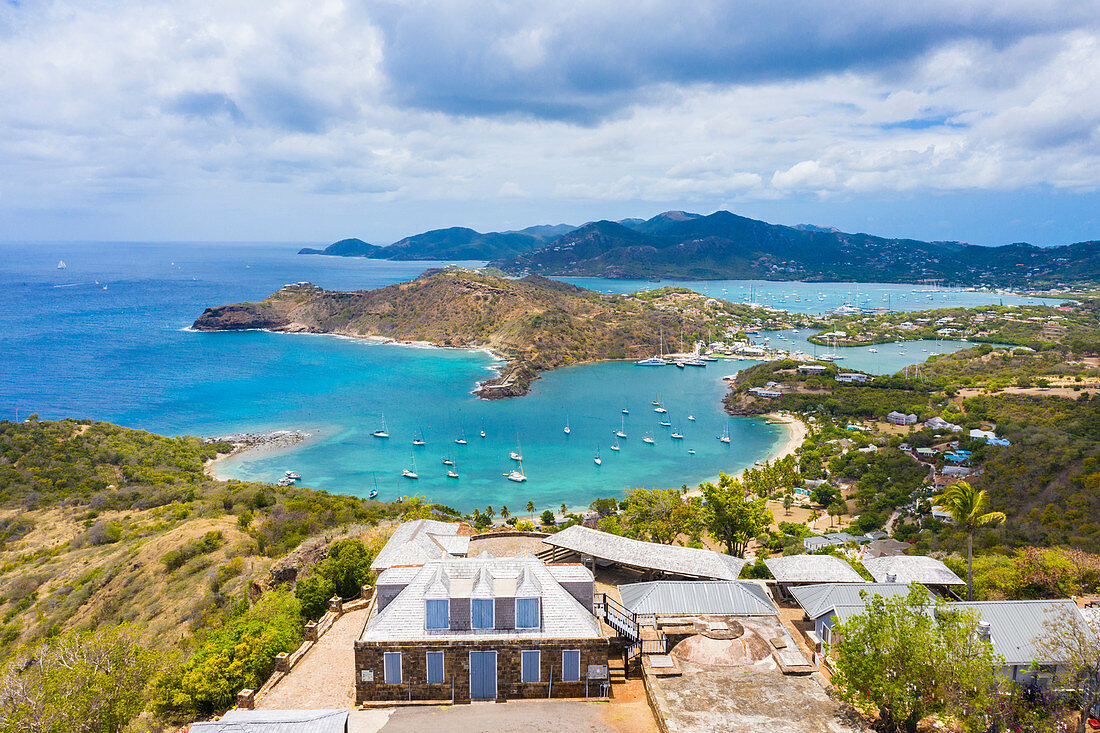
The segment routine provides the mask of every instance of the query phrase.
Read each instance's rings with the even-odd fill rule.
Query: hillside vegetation
[[[478,393],[485,397],[507,397],[526,393],[539,371],[600,359],[638,359],[659,352],[662,334],[668,346],[682,334],[687,343],[725,325],[735,316],[757,319],[760,314],[747,307],[711,299],[688,290],[673,288],[632,295],[604,294],[536,276],[515,280],[457,268],[428,272],[415,280],[369,291],[331,292],[309,285],[287,286],[263,301],[207,309],[193,324],[198,330],[235,330],[260,327],[278,331],[325,333],[425,342],[452,347],[491,348],[508,360],[500,378],[482,384]]]
[[[986,247],[954,242],[929,242],[846,233],[817,227],[789,227],[746,218],[723,210],[706,216],[683,212],[667,212],[642,223],[601,221],[586,224],[536,249],[494,263],[507,271],[554,275],[579,275],[624,278],[680,277],[706,279],[737,278],[882,282],[917,282],[923,279],[945,279],[951,282],[1005,286],[1029,286],[1094,283],[1100,270],[1100,242],[1085,242],[1066,246],[1043,248],[1026,244]]]

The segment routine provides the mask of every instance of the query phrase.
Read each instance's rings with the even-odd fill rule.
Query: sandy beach
[[[221,453],[205,462],[203,470],[206,475],[217,480],[223,480],[228,477],[218,475],[217,468],[227,459],[244,455],[264,455],[285,450],[318,436],[314,433],[309,433],[298,430],[277,430],[266,432],[242,433],[208,439],[233,443],[233,450],[227,453]]]
[[[780,450],[768,459],[773,461],[793,454],[801,446],[805,439],[808,431],[806,424],[800,420],[793,417],[770,412],[766,417],[773,422],[781,422],[787,426],[789,433],[789,437]]]

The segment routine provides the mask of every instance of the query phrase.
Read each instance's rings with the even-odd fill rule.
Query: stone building
[[[355,646],[356,703],[411,699],[465,702],[471,700],[599,696],[606,677],[609,642],[593,612],[595,590],[592,572],[578,563],[546,565],[535,557],[497,558],[485,553],[475,558],[445,557],[410,566],[393,566],[378,575],[376,606]]]

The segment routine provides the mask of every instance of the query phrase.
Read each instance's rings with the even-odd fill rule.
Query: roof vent
[[[983,621],[978,623],[977,628],[977,634],[979,639],[986,641],[991,641],[991,627],[989,623]]]
[[[886,574],[886,583],[897,583],[897,577],[896,573],[891,572]]]

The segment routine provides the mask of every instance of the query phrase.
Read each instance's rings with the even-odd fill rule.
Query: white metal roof
[[[992,643],[995,652],[1004,658],[1006,665],[1030,665],[1033,661],[1045,664],[1053,664],[1064,660],[1049,658],[1042,648],[1041,640],[1046,633],[1046,624],[1063,613],[1075,614],[1078,619],[1083,621],[1075,603],[1068,599],[1053,600],[1029,600],[1007,601],[965,602],[951,604],[950,608],[968,608],[976,610],[981,621],[989,623]]]
[[[864,583],[827,583],[796,586],[790,589],[790,593],[804,610],[809,618],[814,619],[833,613],[839,608],[855,606],[862,612],[866,602],[863,593],[869,599],[876,594],[885,598],[908,595],[909,589],[907,585],[895,583],[891,584],[862,582]]]
[[[864,579],[849,563],[838,557],[831,555],[791,555],[764,559],[766,565],[778,582],[785,583],[864,583]]]
[[[637,568],[654,570],[684,576],[722,580],[734,580],[738,578],[746,560],[710,550],[658,544],[641,541],[575,525],[542,539],[544,543],[619,564]]]
[[[231,709],[220,720],[192,723],[190,730],[206,733],[344,733],[349,713],[347,709],[291,710],[253,710]]]
[[[777,615],[778,611],[764,590],[756,583],[741,581],[657,581],[628,584],[618,587],[624,607],[638,614],[678,615],[691,614],[766,615]]]
[[[400,565],[419,565],[429,560],[439,559],[451,555],[462,555],[466,553],[469,543],[469,537],[458,537],[459,524],[425,519],[403,522],[394,532],[372,563],[371,569],[376,572],[380,572],[388,568]]]
[[[919,555],[896,555],[873,558],[865,558],[862,563],[876,581],[882,583],[887,582],[889,575],[894,575],[894,582],[905,584],[915,582],[926,585],[940,585],[951,586],[966,585],[965,581],[960,578],[941,561],[932,557]]]
[[[427,562],[403,590],[382,610],[370,618],[361,637],[361,641],[395,641],[518,638],[599,638],[603,636],[597,619],[562,587],[544,564],[535,557],[494,558],[489,555],[475,558],[451,558]],[[530,629],[426,630],[425,603],[429,588],[440,569],[446,570],[451,598],[480,596],[488,592],[491,597],[516,596],[518,582],[523,581],[525,595],[537,584],[541,607],[541,628]],[[594,583],[591,571],[574,565],[573,574],[578,574],[576,568],[584,572],[589,583]]]

